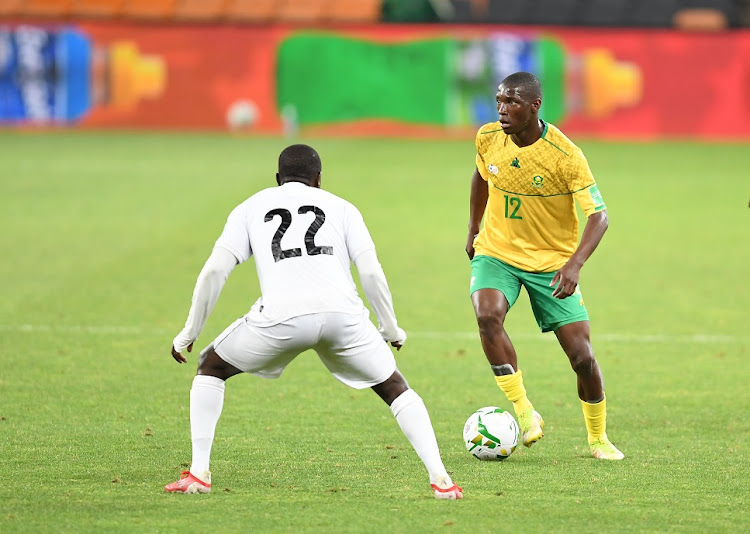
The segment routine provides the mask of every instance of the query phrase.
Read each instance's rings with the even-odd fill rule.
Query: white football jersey
[[[260,191],[235,208],[230,214],[222,234],[214,245],[232,252],[240,264],[254,255],[262,295],[250,309],[250,317],[257,324],[276,324],[292,317],[321,312],[363,313],[364,305],[358,294],[351,274],[350,265],[360,253],[375,247],[361,214],[355,206],[329,192],[297,182],[288,182],[282,185]]]

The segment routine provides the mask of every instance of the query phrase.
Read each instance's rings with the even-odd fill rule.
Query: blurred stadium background
[[[257,133],[276,134],[306,129],[318,135],[470,136],[477,124],[494,120],[492,95],[499,80],[514,70],[532,70],[541,78],[545,91],[543,116],[574,137],[589,136],[624,139],[689,138],[750,139],[750,0],[1,0],[0,5],[0,124],[9,126],[48,125],[81,127],[209,130],[250,128]],[[696,120],[696,101],[700,101],[700,120]]]

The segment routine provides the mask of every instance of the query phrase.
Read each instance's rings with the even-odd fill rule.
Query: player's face
[[[507,85],[501,84],[496,95],[496,101],[498,114],[502,129],[507,135],[517,134],[526,128],[526,126],[534,121],[534,114],[536,101],[530,99],[524,96],[521,88]]]

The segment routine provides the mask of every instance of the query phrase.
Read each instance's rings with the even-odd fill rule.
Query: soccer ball
[[[250,100],[236,100],[228,109],[226,115],[227,126],[232,130],[239,130],[249,128],[255,125],[259,118],[260,113],[256,104]]]
[[[502,461],[509,457],[518,445],[520,432],[517,422],[511,413],[498,407],[491,406],[482,408],[472,414],[465,423],[463,433],[464,443],[468,451],[476,458],[480,460],[487,460]]]

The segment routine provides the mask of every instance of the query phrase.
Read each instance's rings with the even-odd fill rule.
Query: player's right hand
[[[470,232],[467,241],[465,250],[470,260],[474,258],[475,252],[474,245],[474,241],[479,233]]]
[[[186,363],[187,361],[186,357],[179,351],[177,351],[173,344],[171,351],[171,356],[179,363]],[[193,347],[193,343],[190,343],[186,348],[188,352],[192,352]]]

